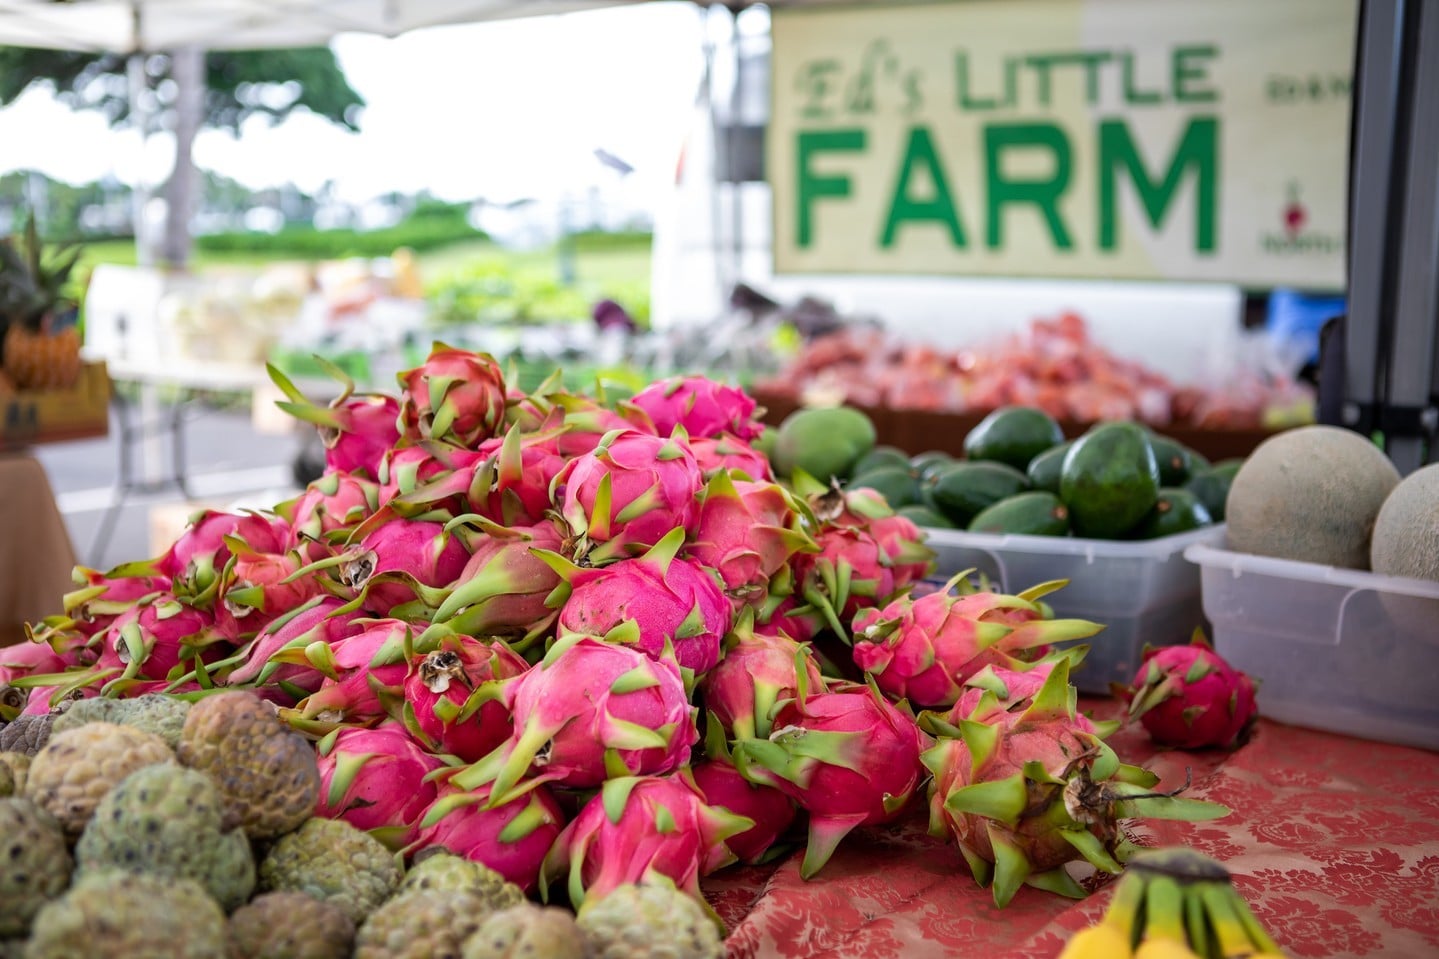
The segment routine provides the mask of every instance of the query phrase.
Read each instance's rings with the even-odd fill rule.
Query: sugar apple
[[[401,880],[401,868],[392,852],[372,836],[342,820],[312,817],[296,830],[277,839],[259,865],[259,883],[262,890],[298,891],[335,904],[354,922],[360,923],[395,891]]]
[[[159,736],[132,727],[104,722],[93,722],[53,736],[33,759],[25,782],[25,794],[54,815],[69,836],[78,837],[99,801],[114,785],[134,771],[145,766],[173,760],[174,753]]]
[[[491,913],[463,944],[460,959],[587,959],[585,938],[570,911],[556,907],[542,907],[528,902]]]
[[[725,952],[716,924],[694,898],[670,884],[622,885],[601,898],[587,897],[577,916],[577,923],[584,934],[594,959],[720,959]]]
[[[401,882],[399,892],[421,890],[430,891],[451,890],[468,892],[479,896],[487,902],[492,911],[523,903],[527,900],[522,888],[506,880],[503,875],[483,864],[442,850],[427,854],[417,855],[414,863]]]
[[[0,871],[0,939],[26,936],[34,916],[48,900],[58,897],[69,886],[72,862],[63,831],[52,815],[30,801],[22,798],[0,799],[0,860],[6,864]]]
[[[277,891],[262,894],[233,912],[229,921],[230,948],[236,959],[350,959],[355,938],[355,923],[336,905],[299,892]]]
[[[220,906],[196,882],[186,879],[167,878],[112,870],[92,873],[79,878],[63,896],[45,905],[35,917],[24,959],[227,959],[225,916]]]
[[[154,693],[127,699],[96,697],[76,701],[65,712],[55,716],[52,734],[92,722],[102,721],[135,727],[155,734],[164,740],[173,749],[177,748],[181,729],[191,705],[188,701],[174,696]]]

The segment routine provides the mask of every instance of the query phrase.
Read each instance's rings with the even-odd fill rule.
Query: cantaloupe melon
[[[1376,519],[1371,546],[1371,569],[1386,575],[1409,577],[1439,581],[1439,463],[1419,469],[1400,481],[1385,500]]]
[[[1306,426],[1279,433],[1260,444],[1236,473],[1226,500],[1227,539],[1231,550],[1356,569],[1369,568],[1371,532],[1383,502],[1400,481],[1400,474],[1383,452],[1357,432],[1329,426]]]

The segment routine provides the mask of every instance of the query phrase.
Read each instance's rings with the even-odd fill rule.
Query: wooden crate
[[[79,380],[73,388],[64,390],[28,390],[0,396],[0,450],[17,449],[39,444],[105,436],[108,432],[111,382],[104,362],[88,362],[83,365]]]

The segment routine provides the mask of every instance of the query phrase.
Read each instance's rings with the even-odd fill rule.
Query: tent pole
[[[151,193],[144,169],[144,163],[150,121],[146,96],[148,84],[146,76],[143,36],[143,18],[140,2],[131,4],[132,41],[127,63],[127,88],[131,120],[138,132],[139,144],[139,160],[136,171],[136,180],[132,190],[132,213],[137,262],[140,267],[150,267],[154,265],[153,249],[149,239],[145,215]]]

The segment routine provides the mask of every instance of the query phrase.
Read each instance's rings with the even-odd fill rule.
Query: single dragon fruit
[[[151,560],[123,564],[106,573],[107,577],[161,576],[171,580],[171,591],[197,605],[207,606],[212,603],[225,565],[231,554],[225,538],[230,537],[242,541],[257,552],[275,553],[284,551],[290,535],[289,525],[281,516],[254,511],[234,512],[208,509],[195,513],[178,539],[161,556]]]
[[[413,623],[394,618],[358,619],[359,630],[327,642],[278,650],[271,658],[272,662],[313,669],[324,677],[319,687],[292,710],[281,709],[281,716],[298,730],[317,736],[326,735],[339,725],[367,725],[402,714],[405,682],[411,670],[407,654],[417,629]]]
[[[427,510],[446,509],[453,515],[476,513],[501,526],[530,526],[545,521],[552,508],[550,488],[555,476],[562,471],[567,461],[558,451],[559,430],[525,434],[516,426],[510,428],[503,437],[495,437],[481,443],[474,452],[452,451],[437,459],[445,468],[437,473],[424,469],[428,479],[392,500],[398,507]]]
[[[660,774],[677,769],[688,761],[691,748],[698,740],[695,716],[677,663],[652,659],[636,649],[577,634],[559,637],[541,662],[505,685],[504,700],[515,722],[514,734],[502,747],[454,777],[453,784],[466,790],[492,782],[492,802],[508,802],[522,777],[578,788],[593,787],[614,776]]]
[[[697,514],[696,495],[705,483],[693,456],[680,439],[665,439],[632,430],[618,430],[607,433],[593,451],[572,459],[554,481],[552,494],[575,538],[575,561],[594,565],[643,552],[676,527],[690,528]]]
[[[403,391],[398,417],[406,441],[412,444],[434,439],[465,449],[473,449],[477,444],[495,434],[505,420],[506,391],[503,373],[493,356],[459,349],[436,342],[422,366],[396,374]]]
[[[343,385],[342,391],[328,406],[322,407],[309,400],[284,373],[271,364],[266,364],[270,378],[288,399],[275,403],[279,408],[301,420],[316,425],[325,451],[327,473],[357,474],[368,479],[375,478],[382,455],[397,443],[400,435],[397,423],[400,407],[397,398],[381,393],[355,393],[355,383],[342,369],[318,356],[317,361]]]
[[[1022,670],[1021,655],[1040,646],[1092,636],[1104,627],[1079,619],[1047,619],[1039,600],[1044,595],[1065,585],[1064,581],[1046,582],[1014,597],[985,591],[955,594],[956,587],[965,582],[966,571],[949,580],[944,590],[921,596],[904,595],[883,607],[862,610],[853,620],[853,657],[855,664],[873,677],[881,690],[893,698],[905,698],[920,709],[949,706],[959,698],[966,680],[988,664]]]
[[[561,392],[546,397],[550,407],[538,430],[544,432],[558,430],[557,449],[564,458],[573,459],[595,452],[614,431],[635,431],[652,436],[657,435],[647,416],[640,412],[633,416],[628,416],[589,397]]]
[[[728,433],[745,442],[757,438],[764,427],[755,419],[756,401],[742,390],[701,376],[687,376],[663,379],[652,383],[634,395],[628,402],[647,413],[659,436],[670,436],[676,426],[682,427],[691,438],[716,438]]]
[[[404,497],[415,493],[451,473],[456,465],[452,450],[443,455],[434,444],[398,447],[387,451],[381,459],[377,472],[378,488],[376,499],[378,507],[385,507]],[[404,509],[404,514],[422,512],[425,508]]]
[[[702,492],[697,519],[683,555],[718,571],[735,605],[761,605],[768,594],[771,578],[784,568],[797,551],[818,549],[811,537],[803,530],[799,506],[791,494],[776,483],[737,480],[723,471],[714,474]]]
[[[1156,743],[1183,749],[1213,747],[1230,748],[1244,742],[1257,717],[1254,682],[1248,675],[1232,667],[1212,649],[1200,629],[1195,631],[1190,644],[1146,649],[1131,688],[1123,692],[1129,701],[1128,720],[1138,719]]]
[[[774,474],[769,460],[764,454],[733,435],[723,434],[717,437],[692,438],[688,443],[704,476],[710,477],[719,472],[733,472],[751,481],[774,481]]]
[[[348,604],[336,597],[325,596],[314,598],[270,623],[233,658],[212,664],[221,684],[238,685],[286,686],[302,693],[317,690],[326,676],[307,661],[297,664],[287,661],[292,658],[282,655],[288,651],[302,651],[317,643],[330,647],[342,639],[362,631],[364,614],[346,608]]]
[[[565,878],[571,904],[578,908],[588,896],[601,897],[622,885],[641,884],[661,876],[702,901],[698,879],[734,861],[734,855],[724,841],[754,825],[752,821],[706,804],[701,795],[679,778],[651,776],[626,776],[609,779],[558,837],[546,858],[540,881],[541,894],[547,897],[550,885]]]
[[[797,696],[802,671],[806,690],[825,690],[825,684],[808,646],[787,637],[757,634],[747,617],[743,617],[725,641],[725,655],[717,666],[700,681],[699,689],[708,713],[733,739],[768,738],[772,730],[772,718],[780,704]]]
[[[978,883],[992,886],[995,904],[1005,906],[1022,883],[1078,898],[1085,893],[1061,866],[1081,857],[1102,871],[1117,873],[1130,845],[1118,826],[1121,819],[1144,816],[1192,821],[1217,818],[1229,812],[1224,806],[1150,791],[1158,778],[1143,768],[1121,764],[1090,723],[1075,712],[1076,690],[1069,683],[1069,660],[1061,659],[1048,665],[1048,675],[1036,693],[1023,677],[992,668],[986,678],[991,686],[974,696],[968,716],[952,716],[934,728],[942,734],[922,759],[934,776],[929,790],[931,834],[956,840]]]
[[[680,667],[700,677],[719,662],[722,639],[732,624],[732,607],[710,570],[676,556],[685,538],[685,530],[677,527],[640,557],[620,560],[602,567],[577,567],[552,552],[548,557],[572,589],[559,612],[558,631],[604,637],[611,642],[624,642],[654,658],[673,656]]]
[[[305,559],[297,549],[279,553],[263,553],[255,551],[239,539],[227,537],[226,542],[231,554],[222,575],[217,598],[221,607],[237,620],[246,632],[255,632],[277,617],[298,607],[323,591],[314,577],[294,576],[305,563]]]
[[[404,687],[404,717],[432,751],[453,755],[465,762],[475,762],[511,737],[514,725],[498,691],[492,696],[483,695],[486,684],[493,686],[526,672],[530,664],[501,641],[483,642],[477,638],[457,634],[442,640],[438,649],[412,657]]]
[[[543,784],[534,784],[503,804],[489,806],[489,788],[482,786],[473,792],[441,784],[437,797],[424,814],[416,846],[420,849],[439,847],[470,860],[482,863],[530,893],[535,892],[546,855],[567,821],[560,804]]]
[[[304,549],[308,560],[317,560],[329,554],[327,549],[316,554],[309,551],[310,544],[328,544],[336,538],[343,540],[348,532],[379,509],[379,486],[375,481],[353,474],[327,473],[309,484],[299,496],[277,505],[276,511],[290,523],[291,535],[286,544],[287,549]]]
[[[437,796],[438,788],[429,775],[443,765],[441,760],[425,752],[400,723],[391,721],[370,728],[342,727],[320,741],[317,746],[317,762],[321,779],[320,796],[316,814],[329,818],[338,818],[372,834],[392,850],[401,850],[418,838],[420,821]]]
[[[872,686],[849,683],[834,684],[826,691],[810,695],[802,681],[794,699],[783,704],[775,715],[768,738],[742,739],[734,743],[735,766],[752,782],[778,788],[809,814],[809,835],[800,875],[809,879],[824,866],[842,839],[856,827],[887,822],[899,816],[922,782],[923,768],[919,759],[929,741],[912,716],[889,702]]]
[[[554,553],[564,548],[561,530],[554,521],[543,521],[533,526],[506,528],[478,514],[461,514],[445,525],[467,543],[470,555],[451,588],[435,591],[421,590],[421,597],[435,609],[432,620],[462,634],[504,637],[520,649],[547,633],[557,616],[558,598],[552,603],[551,596],[564,585],[559,573],[541,557],[542,552]]]
[[[58,654],[48,644],[40,642],[23,642],[10,646],[0,647],[0,721],[10,722],[20,715],[32,698],[38,699],[27,686],[15,682],[30,676],[47,676],[63,672],[72,664],[69,659]]]
[[[792,800],[778,789],[753,783],[746,779],[721,750],[720,755],[697,762],[679,774],[701,797],[707,804],[752,821],[753,826],[726,839],[725,844],[738,861],[753,864],[770,860],[785,851],[779,841],[797,818],[798,808]]]
[[[119,679],[176,679],[181,662],[198,660],[207,651],[213,659],[232,650],[231,638],[217,628],[215,616],[208,611],[184,604],[171,594],[161,594],[118,616],[103,636],[104,646],[96,666],[116,670]]]
[[[339,591],[347,595],[359,606],[381,616],[402,615],[411,607],[423,605],[422,595],[425,588],[436,589],[449,586],[457,580],[470,558],[463,540],[441,523],[397,517],[386,506],[355,530],[359,540],[335,556],[311,564],[294,575],[307,575],[329,567],[335,571],[333,582]]]
[[[62,601],[64,611],[73,621],[72,627],[90,637],[105,630],[117,616],[131,608],[146,597],[169,591],[171,585],[169,579],[159,576],[112,577],[103,572],[77,565],[72,573],[77,588],[65,594]]]

